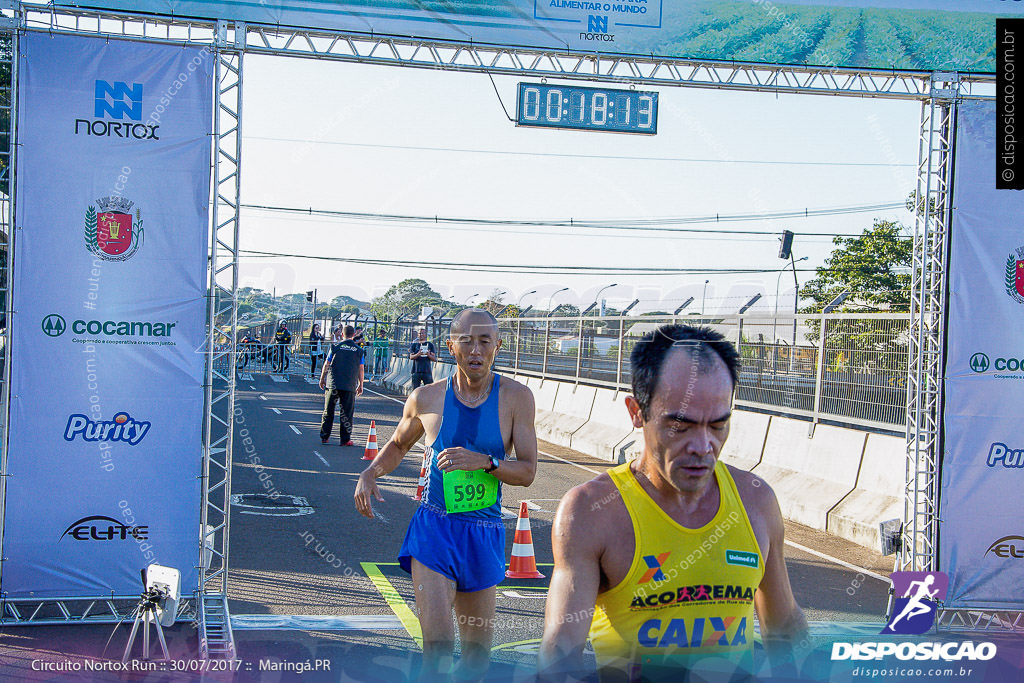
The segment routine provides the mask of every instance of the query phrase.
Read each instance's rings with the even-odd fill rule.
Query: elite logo
[[[657,556],[651,555],[643,556],[643,560],[647,564],[648,569],[638,582],[638,584],[643,584],[653,580],[657,582],[663,581],[667,578],[661,568],[664,563],[670,555],[670,551],[662,553]]]
[[[892,617],[881,633],[888,634],[921,635],[931,629],[934,623],[937,606],[937,601],[944,600],[948,590],[949,578],[944,572],[893,572],[891,578],[895,597]]]
[[[101,515],[95,515],[79,519],[71,524],[61,536],[58,542],[68,536],[78,541],[103,541],[126,540],[130,538],[136,540],[148,540],[149,526],[128,526],[113,518]]]
[[[123,261],[131,258],[143,243],[144,234],[140,210],[136,207],[134,221],[131,210],[135,203],[121,196],[107,196],[96,200],[96,207],[90,205],[86,210],[84,236],[87,250],[100,259],[112,261]]]

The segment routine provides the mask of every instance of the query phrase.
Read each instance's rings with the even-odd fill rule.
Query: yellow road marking
[[[386,577],[379,569],[379,565],[397,565],[397,563],[381,563],[361,562],[361,567],[380,593],[382,597],[409,634],[422,650],[423,640],[419,621],[416,615]]]

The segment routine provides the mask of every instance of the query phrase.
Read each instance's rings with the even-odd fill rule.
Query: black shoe
[[[326,437],[322,437],[322,444],[327,444],[328,442],[328,438]]]

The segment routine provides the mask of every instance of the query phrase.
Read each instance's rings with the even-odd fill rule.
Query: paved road
[[[413,613],[412,587],[407,575],[394,563],[407,524],[417,504],[413,500],[423,450],[417,447],[381,486],[385,502],[377,504],[378,517],[371,521],[357,515],[351,502],[356,478],[366,464],[361,459],[371,419],[375,421],[379,445],[385,444],[401,415],[402,401],[375,385],[357,401],[354,447],[339,447],[336,435],[329,445],[321,445],[318,430],[323,395],[317,387],[292,374],[288,382],[276,382],[266,375],[254,375],[252,381],[240,381],[237,404],[241,411],[236,429],[247,428],[252,435],[262,472],[242,454],[236,455],[232,488],[235,495],[277,492],[277,502],[247,495],[232,511],[229,594],[234,615],[329,615],[340,618],[326,623],[353,629],[335,632],[358,642],[380,642],[412,649],[419,634]],[[811,620],[819,622],[883,622],[891,560],[843,541],[796,525],[788,525],[787,562],[797,598]],[[519,501],[528,499],[537,559],[542,572],[549,575],[551,561],[550,528],[559,499],[571,488],[607,468],[609,464],[544,443],[536,481],[530,488],[505,487],[504,507],[508,516],[506,557],[510,553]],[[509,581],[500,586],[495,657],[509,662],[531,660],[541,631],[547,580]]]

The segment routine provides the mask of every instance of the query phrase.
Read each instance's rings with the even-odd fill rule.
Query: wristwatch
[[[500,465],[500,461],[497,457],[492,455],[490,458],[490,466],[484,470],[486,473],[490,473],[498,469],[499,465]]]

